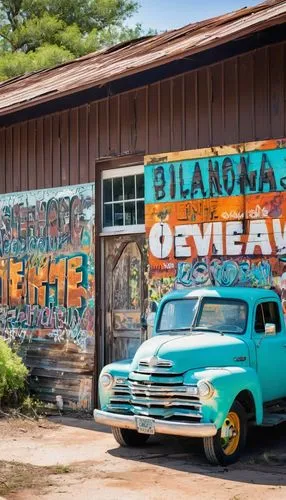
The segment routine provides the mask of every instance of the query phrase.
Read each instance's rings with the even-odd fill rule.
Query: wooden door
[[[141,334],[141,316],[143,309],[144,300],[146,297],[147,288],[144,282],[144,255],[145,235],[131,235],[106,237],[104,243],[104,269],[103,278],[105,294],[105,341],[106,348],[105,352],[106,362],[124,359],[132,358],[140,344]]]

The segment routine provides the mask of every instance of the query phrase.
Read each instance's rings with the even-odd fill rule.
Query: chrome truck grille
[[[117,383],[114,387],[108,410],[114,412],[150,416],[161,418],[199,422],[202,416],[201,411],[201,404],[198,397],[191,394],[189,387],[177,382],[167,384],[150,381],[141,381],[127,380],[124,382]]]

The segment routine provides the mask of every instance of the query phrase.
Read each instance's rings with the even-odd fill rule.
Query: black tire
[[[136,431],[128,429],[124,429],[116,427],[112,427],[112,432],[115,439],[121,446],[128,447],[138,447],[142,446],[146,443],[150,436],[147,434],[141,434]]]
[[[238,460],[244,448],[246,440],[247,432],[247,416],[245,410],[241,404],[237,401],[235,401],[232,406],[230,410],[228,415],[234,414],[239,418],[240,431],[236,448],[228,453],[226,452],[227,446],[231,446],[230,444],[231,440],[228,441],[228,444],[224,445],[223,439],[221,435],[222,431],[222,428],[218,430],[217,434],[213,437],[207,437],[203,439],[204,451],[207,459],[211,464],[218,465],[230,465]],[[228,417],[225,420],[227,423]]]

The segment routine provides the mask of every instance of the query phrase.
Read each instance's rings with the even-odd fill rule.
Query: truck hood
[[[146,365],[150,359],[156,357],[160,360],[167,360],[172,362],[172,366],[166,369],[166,373],[173,373],[182,374],[189,370],[205,367],[216,367],[231,366],[239,361],[239,366],[247,365],[249,364],[247,344],[241,339],[230,335],[222,335],[215,333],[197,333],[186,335],[161,335],[153,337],[142,344],[136,353],[131,365],[131,372],[143,371],[139,365],[142,360],[145,366],[143,372],[156,373],[156,365],[150,371]]]

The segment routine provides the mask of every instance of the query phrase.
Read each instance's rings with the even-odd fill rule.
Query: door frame
[[[109,158],[97,159],[94,164],[94,172],[90,174],[95,180],[96,230],[95,237],[96,251],[95,249],[96,261],[95,265],[96,277],[96,311],[95,334],[95,351],[94,356],[95,360],[94,383],[93,393],[96,401],[97,393],[97,385],[100,372],[105,363],[105,358],[106,342],[104,326],[105,304],[105,293],[103,285],[104,281],[105,264],[104,259],[104,241],[105,237],[123,234],[123,232],[106,233],[102,233],[102,214],[103,210],[102,201],[102,175],[103,171],[130,167],[135,167],[139,165],[144,165],[144,152],[141,152],[115,158]],[[144,234],[144,232],[134,230],[132,234],[140,233]]]
[[[140,252],[142,261],[142,266],[144,266],[144,254],[141,249],[137,242],[135,237],[140,235],[145,236],[145,231],[139,231],[127,233],[121,233],[115,232],[112,234],[100,234],[101,248],[101,284],[102,282],[101,291],[101,302],[102,306],[100,310],[101,315],[100,317],[101,329],[100,350],[102,363],[101,368],[108,362],[107,355],[107,351],[109,347],[107,341],[105,327],[106,315],[106,311],[105,307],[106,303],[106,292],[104,284],[106,267],[105,262],[105,242],[106,238],[123,237],[127,237],[125,243],[123,242],[119,252],[116,258],[115,266],[114,264],[113,270],[119,260],[127,245],[134,242],[138,247],[138,251]],[[144,290],[146,293],[146,287],[144,287],[144,280],[141,285],[141,295],[142,299],[141,308],[144,302]],[[144,279],[144,267],[142,267],[143,281]]]

